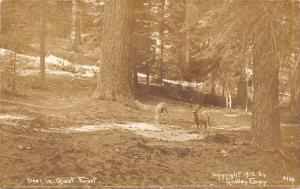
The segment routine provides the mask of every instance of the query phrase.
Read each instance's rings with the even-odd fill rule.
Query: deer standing
[[[193,111],[195,123],[196,123],[198,132],[199,132],[199,127],[203,128],[202,127],[204,126],[206,132],[207,127],[211,128],[210,117],[211,116],[207,113],[199,112],[199,111],[201,108],[200,107],[198,108],[197,109]]]

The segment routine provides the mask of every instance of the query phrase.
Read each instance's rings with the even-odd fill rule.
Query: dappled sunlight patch
[[[216,126],[215,129],[228,130],[248,130],[250,129],[250,125],[239,126],[227,125],[219,125],[221,126]]]
[[[81,77],[94,77],[94,73],[89,71],[84,72],[83,74],[79,73],[75,73],[59,70],[47,70],[49,69],[45,70],[46,74],[56,75],[59,76],[76,77],[80,76]],[[39,75],[40,71],[38,70],[21,70],[23,71],[19,74],[22,76],[35,75]]]
[[[225,117],[238,117],[238,114],[224,114]]]
[[[91,77],[95,77],[95,73],[100,71],[99,70],[98,66],[94,65],[82,65],[73,63],[65,59],[64,59],[51,54],[47,56],[45,58],[46,72],[47,74],[51,74],[63,76],[74,76]],[[17,57],[20,61],[20,65],[18,65],[18,72],[20,72],[20,75],[24,76],[31,75],[35,75],[39,74],[40,70],[39,71],[40,65],[40,58],[35,56],[31,56],[18,53],[17,52]],[[0,55],[3,56],[9,53],[13,53],[13,51],[1,48],[0,49]]]
[[[26,64],[28,64],[28,66],[39,65],[39,57],[35,56],[31,56],[23,54],[17,53],[16,54],[18,59],[22,60],[23,61],[22,63],[23,65],[26,61]],[[8,49],[0,48],[0,56],[3,57],[8,54],[14,53],[15,52]]]
[[[300,127],[300,123],[296,124],[288,123],[290,124],[282,124],[279,126],[288,127]]]
[[[130,130],[134,130],[149,131],[159,131],[161,130],[157,127],[153,125],[146,123],[129,123],[125,124],[113,123],[103,123],[105,124],[91,125],[83,125],[80,127],[76,127],[66,128],[65,131],[66,133],[83,132],[91,132],[99,130],[103,130],[110,129],[118,128]]]
[[[62,76],[68,76],[73,77],[76,75],[74,74],[69,72],[57,70],[45,70],[46,73],[49,74],[57,75]],[[22,76],[35,75],[39,75],[40,71],[38,70],[23,70],[22,73],[19,74]]]
[[[184,109],[175,109],[171,111],[175,112],[188,112],[190,110]]]
[[[26,116],[15,115],[5,114],[0,114],[0,121],[3,120],[31,120],[31,118]]]
[[[200,134],[192,133],[185,132],[187,131],[175,130],[174,131],[168,130],[170,131],[152,132],[154,131],[144,132],[139,131],[135,132],[135,133],[145,137],[158,139],[162,140],[173,141],[183,141],[196,140],[200,140],[205,138]]]
[[[202,139],[204,138],[201,134],[193,133],[188,132],[183,130],[166,130],[159,127],[159,125],[154,125],[150,123],[134,122],[130,122],[128,123],[106,123],[94,125],[83,125],[80,127],[73,127],[61,129],[55,128],[46,129],[42,129],[39,131],[46,132],[59,132],[71,134],[72,133],[93,132],[97,131],[113,129],[123,129],[131,131],[138,135],[145,137],[150,138],[169,141],[185,141]],[[167,125],[163,126],[167,128],[171,126]]]
[[[239,114],[241,115],[245,115],[252,116],[252,112],[248,111],[247,112],[243,111]]]
[[[68,133],[77,132],[91,132],[99,130],[103,130],[113,128],[109,125],[102,126],[100,125],[84,125],[80,127],[73,127],[66,129],[65,133],[66,132],[70,132]]]

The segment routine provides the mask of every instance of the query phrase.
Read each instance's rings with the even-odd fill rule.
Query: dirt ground
[[[129,187],[138,186],[184,186],[188,187],[215,186],[268,186],[272,187],[295,186],[300,184],[300,128],[296,121],[292,122],[287,113],[282,112],[282,128],[283,148],[286,158],[277,152],[259,152],[249,147],[249,142],[251,115],[243,113],[236,108],[229,116],[224,109],[206,106],[205,110],[211,112],[212,119],[215,123],[210,136],[206,140],[197,134],[189,104],[148,95],[139,100],[146,108],[139,110],[119,103],[92,99],[91,97],[96,84],[96,78],[81,79],[79,78],[48,75],[46,89],[35,88],[38,76],[28,76],[20,78],[18,82],[19,96],[1,94],[0,103],[0,172],[1,186],[26,186],[30,187],[57,186],[125,186]],[[161,101],[165,101],[169,106],[169,114],[163,118],[161,124],[154,124],[154,106]],[[254,178],[251,182],[249,177]]]

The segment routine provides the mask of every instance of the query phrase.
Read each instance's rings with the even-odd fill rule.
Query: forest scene
[[[0,0],[0,188],[200,188],[300,188],[300,0]]]

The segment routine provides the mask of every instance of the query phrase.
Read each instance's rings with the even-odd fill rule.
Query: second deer
[[[193,111],[194,118],[195,124],[196,122],[198,133],[199,131],[199,126],[201,129],[204,125],[205,132],[207,128],[207,127],[211,128],[211,124],[210,115],[207,113],[198,111],[201,109],[200,107],[198,108]]]

